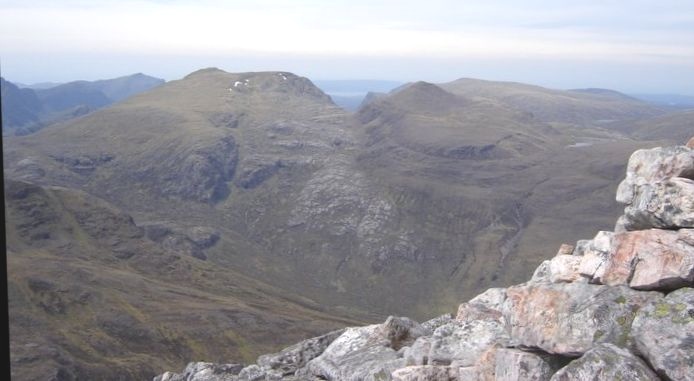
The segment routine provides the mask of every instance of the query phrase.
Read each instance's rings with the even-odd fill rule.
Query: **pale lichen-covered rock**
[[[429,331],[432,332],[437,328],[450,322],[453,318],[451,314],[449,313],[448,313],[429,320],[421,324],[423,328],[424,328]]]
[[[268,373],[258,365],[254,364],[249,366],[242,369],[238,376],[238,378],[233,380],[234,381],[238,380],[239,381],[265,381],[267,374]]]
[[[407,318],[389,317],[385,323],[363,327],[347,328],[344,333],[332,342],[321,355],[308,362],[305,368],[299,370],[296,374],[298,378],[314,376],[322,377],[328,380],[353,381],[386,380],[390,379],[390,374],[395,370],[405,366],[405,362],[398,350],[413,343],[418,337],[427,333],[426,329],[417,323]]]
[[[614,246],[612,241],[615,233],[604,231],[599,231],[593,240],[586,244],[579,268],[579,273],[584,276],[592,280],[595,279],[600,279],[601,272],[604,268],[604,263],[607,262],[612,254],[612,249]]]
[[[632,335],[637,349],[648,361],[659,374],[671,380],[691,380],[694,373],[694,288],[682,288],[669,294],[663,299],[654,300],[639,310],[632,326]]]
[[[458,381],[458,369],[446,366],[420,365],[418,366],[410,366],[393,371],[391,376],[393,381]]]
[[[471,366],[483,352],[498,343],[508,343],[508,336],[506,332],[501,308],[505,299],[505,288],[492,288],[479,295],[468,302],[460,305],[456,318],[436,328],[431,336],[423,336],[419,338],[408,348],[403,352],[407,365],[438,365]]]
[[[592,240],[583,239],[585,240],[578,240],[572,253],[571,254],[575,256],[583,256],[587,248],[590,244]]]
[[[288,347],[277,353],[263,355],[258,358],[257,363],[260,367],[266,370],[272,370],[283,375],[293,374],[297,370],[305,365],[309,361],[318,356],[336,339],[345,332],[343,330],[338,330],[321,336],[305,340],[289,347]]]
[[[545,381],[549,380],[554,372],[553,368],[549,361],[544,357],[537,354],[510,348],[501,348],[496,351],[495,366],[495,381]]]
[[[626,178],[620,183],[617,192],[617,201],[626,205],[624,215],[617,221],[615,231],[634,230],[653,228],[671,228],[694,227],[694,182],[690,181],[694,178],[694,150],[686,146],[677,146],[636,151],[630,158],[627,168]]]
[[[552,283],[567,282],[575,282],[583,279],[580,274],[579,269],[582,257],[563,254],[559,254],[550,260],[549,267],[549,278]]]
[[[655,292],[643,292],[635,291],[623,286],[617,287],[594,285],[583,283],[528,283],[511,287],[506,290],[507,297],[504,306],[504,316],[508,324],[512,342],[516,346],[524,348],[538,348],[550,353],[571,356],[581,355],[596,344],[607,342],[622,345],[629,344],[628,337],[631,323],[637,310],[648,302],[662,298],[662,294]]]
[[[628,380],[633,381],[659,381],[657,375],[640,359],[626,349],[617,346],[612,344],[602,344],[592,348],[580,358],[573,361],[565,367],[561,369],[551,377],[551,381],[583,381],[587,380],[600,381]]]
[[[677,231],[651,229],[647,230],[617,233],[605,232],[599,233],[582,258],[579,272],[593,283],[612,285],[622,285],[627,284],[632,288],[644,290],[669,290],[694,284],[694,229],[681,229]]]
[[[621,226],[626,230],[638,230],[652,228],[672,229],[681,228],[694,228],[694,180],[676,177],[660,182],[638,186],[638,191],[632,202],[625,207],[624,214],[620,220]]]
[[[491,288],[467,302],[460,305],[455,319],[462,322],[467,322],[479,319],[498,319],[502,317],[501,313],[506,294],[504,288]]]
[[[466,322],[456,321],[438,328],[432,335],[428,359],[430,365],[452,365],[461,367],[474,365],[479,356],[491,347],[497,344],[508,344],[509,338],[502,317],[491,316],[484,319],[471,320]]]
[[[529,282],[532,283],[546,283],[551,281],[550,278],[551,273],[550,270],[550,260],[545,260],[537,267],[532,276]]]
[[[659,147],[651,149],[644,149],[636,151],[632,154],[628,162],[625,179],[619,185],[616,198],[618,202],[629,205],[633,203],[634,199],[638,193],[638,187],[646,184],[659,182],[674,177],[681,177],[692,178],[694,175],[694,150],[688,147],[682,146],[675,146],[673,147]]]
[[[565,243],[561,245],[556,255],[572,255],[572,254],[574,250],[575,249],[573,245],[567,244]]]
[[[205,362],[191,362],[186,367],[182,373],[178,373],[166,372],[158,376],[154,377],[153,381],[237,381],[237,375],[242,371],[243,366],[239,364],[217,364]]]

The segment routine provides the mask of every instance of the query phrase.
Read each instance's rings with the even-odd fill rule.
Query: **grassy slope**
[[[12,370],[14,379],[38,379],[60,372],[84,379],[147,379],[166,369],[179,368],[194,359],[224,362],[254,360],[258,354],[274,350],[298,340],[346,325],[358,324],[364,321],[335,317],[308,299],[289,295],[258,280],[229,269],[221,269],[210,263],[168,252],[145,238],[128,216],[102,201],[81,192],[60,188],[44,188],[26,183],[9,181],[6,189],[8,213],[7,228]]]

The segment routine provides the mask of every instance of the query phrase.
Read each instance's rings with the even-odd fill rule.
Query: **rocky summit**
[[[445,315],[420,323],[408,318],[391,316],[384,323],[343,329],[300,342],[279,352],[262,356],[252,365],[192,362],[180,373],[167,372],[155,377],[154,381],[251,381],[270,380],[392,381],[544,380],[553,381],[588,380],[694,380],[694,148],[689,145],[635,151],[629,161],[626,177],[618,188],[617,200],[626,206],[613,231],[599,231],[593,239],[562,245],[556,255],[542,263],[529,281],[506,288],[492,288],[460,305],[456,315]]]

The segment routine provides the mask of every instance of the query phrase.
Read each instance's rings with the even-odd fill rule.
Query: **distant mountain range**
[[[106,80],[92,81],[78,81],[61,84],[44,83],[35,85],[30,88],[22,88],[4,79],[0,79],[3,106],[3,135],[22,135],[37,131],[47,125],[71,119],[83,115],[157,86],[164,84],[164,80],[138,73],[133,75]]]
[[[380,94],[387,93],[396,88],[403,85],[404,82],[379,80],[317,80],[313,82],[322,90],[331,97],[336,104],[350,111],[356,111],[364,100],[370,93],[375,94]],[[610,89],[594,88],[588,88],[584,89],[573,89],[568,91],[597,95],[619,97],[624,99],[639,100],[658,106],[664,106],[676,108],[694,108],[694,96],[683,95],[679,94],[647,94],[643,93],[635,94],[625,94]]]

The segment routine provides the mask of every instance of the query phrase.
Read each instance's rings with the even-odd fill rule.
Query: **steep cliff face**
[[[382,324],[349,328],[304,341],[274,354],[260,356],[256,363],[245,367],[235,364],[190,363],[182,373],[165,372],[154,381],[205,380],[255,381],[260,380],[408,381],[527,380],[692,380],[694,365],[694,146],[691,140],[688,145],[637,151],[631,156],[626,177],[619,187],[617,200],[626,206],[613,231],[601,231],[591,240],[582,240],[573,245],[563,244],[556,255],[542,263],[528,282],[505,288],[492,288],[459,306],[456,316],[444,315],[421,324],[408,318],[391,316]]]

